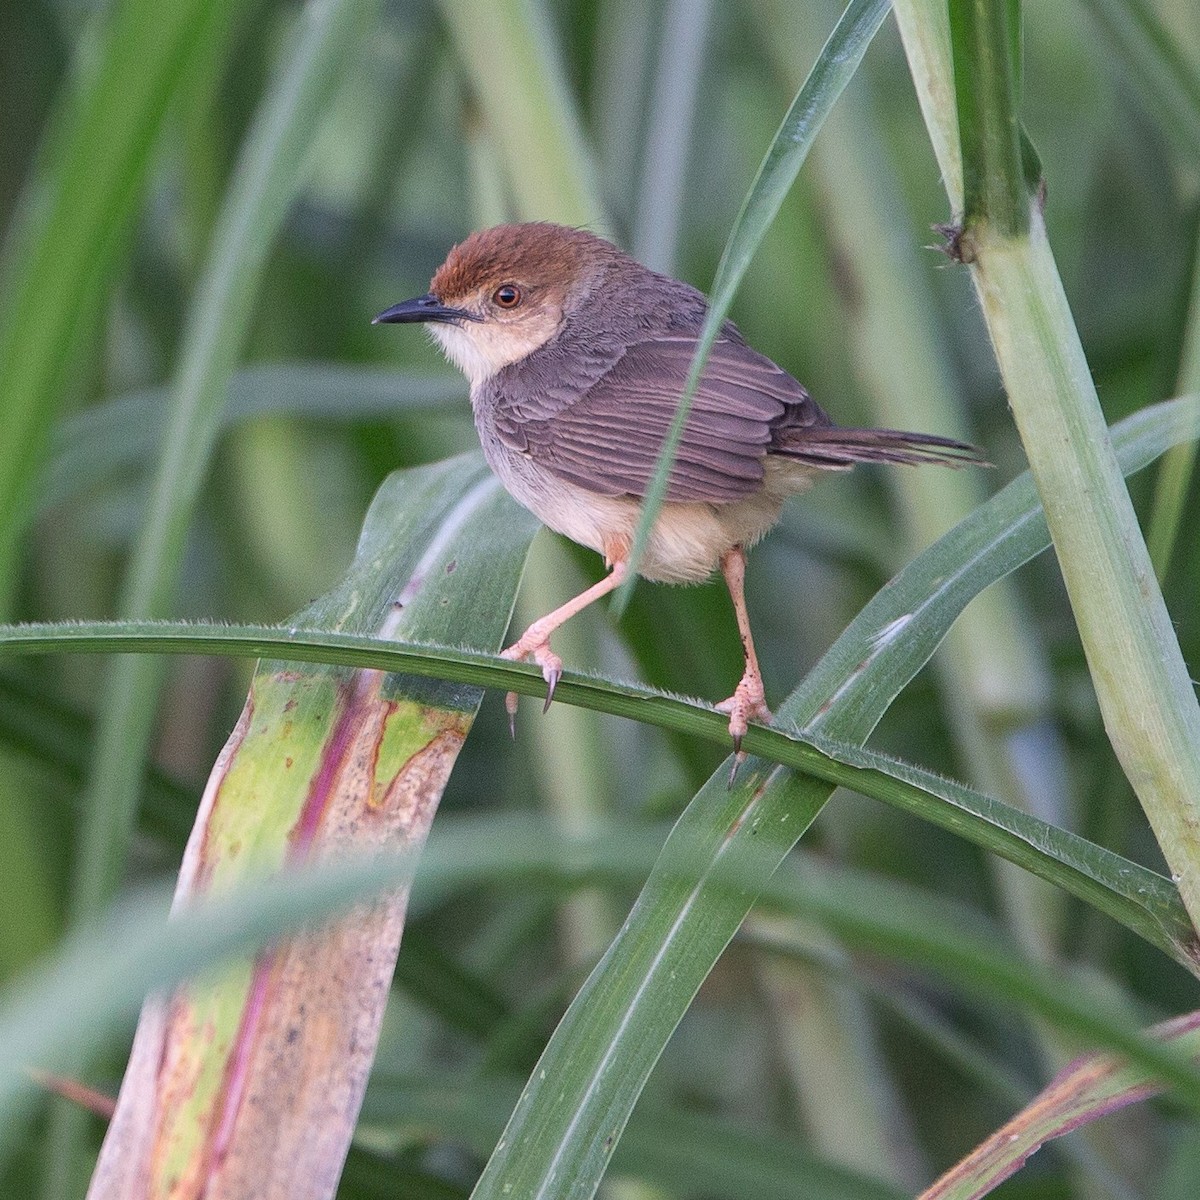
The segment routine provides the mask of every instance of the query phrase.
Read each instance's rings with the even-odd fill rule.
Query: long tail
[[[877,462],[903,464],[933,463],[946,466],[989,465],[978,447],[954,439],[897,430],[843,428],[831,425],[790,428],[772,450],[798,462],[824,469],[846,469],[858,463]]]

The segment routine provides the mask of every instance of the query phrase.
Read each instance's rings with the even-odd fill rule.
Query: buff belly
[[[745,499],[722,504],[665,502],[655,524],[638,572],[646,579],[670,583],[700,583],[719,568],[721,557],[735,545],[749,546],[760,539],[778,520],[784,499],[807,489],[817,472],[780,459],[768,458],[763,488]],[[484,438],[485,457],[509,493],[551,529],[603,555],[610,562],[629,554],[640,511],[640,500],[627,496],[603,496],[561,479],[511,449]]]

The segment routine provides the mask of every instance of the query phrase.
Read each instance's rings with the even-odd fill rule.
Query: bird
[[[451,249],[424,294],[389,307],[374,318],[373,324],[422,323],[469,382],[472,410],[485,459],[506,490],[550,529],[601,554],[609,571],[601,580],[535,622],[502,655],[509,661],[533,660],[543,671],[548,709],[564,665],[549,643],[555,629],[626,580],[639,512],[683,391],[707,314],[707,298],[696,287],[648,268],[592,231],[545,222],[500,225],[472,233]],[[646,580],[676,584],[702,583],[720,570],[731,596],[743,652],[744,672],[732,695],[714,707],[728,717],[737,768],[750,722],[771,722],[744,596],[746,551],[778,521],[785,500],[804,491],[821,475],[866,463],[965,465],[984,461],[977,447],[952,438],[887,429],[839,427],[788,372],[748,345],[734,323],[724,321],[701,374],[669,475],[664,499],[636,569]],[[517,696],[510,692],[505,701],[511,725],[515,720]]]

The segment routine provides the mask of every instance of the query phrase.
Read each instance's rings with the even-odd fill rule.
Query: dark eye
[[[522,297],[521,289],[513,284],[505,284],[496,289],[492,298],[494,303],[499,307],[506,309],[513,309],[520,304]]]

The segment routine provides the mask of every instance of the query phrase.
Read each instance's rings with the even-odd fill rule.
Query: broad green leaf
[[[325,1200],[334,1193],[378,1034],[404,921],[408,890],[399,887],[319,934],[281,941],[165,998],[148,999],[90,1193],[94,1200],[121,1200],[145,1176],[158,1188],[173,1180],[243,1195],[283,1194]],[[244,712],[213,770],[181,868],[176,908],[185,910],[207,894],[222,894],[262,875],[287,874],[306,863],[420,848],[483,693],[479,689],[333,665],[302,668],[295,663],[265,660],[258,666]],[[296,618],[308,626],[377,631],[383,636],[447,636],[460,629],[493,650],[507,626],[525,552],[535,528],[475,456],[395,475],[382,486],[368,516],[348,578]]]

